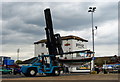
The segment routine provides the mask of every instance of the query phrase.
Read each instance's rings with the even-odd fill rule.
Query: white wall
[[[48,54],[48,49],[46,48],[46,44],[44,43],[38,43],[40,44],[35,44],[35,53],[34,51],[35,55],[36,56],[41,55],[43,53],[44,54]],[[43,45],[45,46],[42,46]]]
[[[78,40],[70,39],[68,40],[62,40],[63,42],[62,43],[62,47],[64,52],[76,51],[85,50],[87,49],[87,42],[83,42],[79,40],[78,42]],[[35,56],[38,56],[38,54],[41,55],[42,53],[47,54],[48,54],[48,49],[46,48],[46,44],[44,43],[38,43],[40,44],[35,44]],[[73,57],[76,57],[76,54],[73,54]],[[68,46],[64,46],[67,44],[71,44]],[[69,55],[68,54],[68,56],[69,56]]]
[[[79,41],[75,40],[73,40],[73,51],[86,50],[87,48],[86,42]]]
[[[72,72],[79,72],[83,73],[86,72],[90,73],[90,70],[89,69],[85,70],[77,70],[76,67],[70,67],[69,71]]]
[[[72,46],[73,42],[72,40],[63,40],[62,43],[62,47],[64,52],[69,52],[73,50],[73,46],[72,48],[73,44]],[[71,44],[68,46],[64,46],[67,44]]]

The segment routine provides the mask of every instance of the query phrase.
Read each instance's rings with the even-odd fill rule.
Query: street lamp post
[[[17,52],[17,60],[19,60],[19,55],[20,49],[18,47]]]
[[[89,11],[91,14],[92,26],[92,37],[93,49],[93,59],[94,57],[94,29],[93,18],[93,14],[95,11],[96,7],[89,7],[88,13]],[[93,72],[94,70],[94,58],[92,61],[92,67],[91,65]],[[95,28],[97,28],[96,25]]]

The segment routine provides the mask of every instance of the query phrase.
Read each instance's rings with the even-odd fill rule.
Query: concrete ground
[[[3,75],[2,81],[3,80],[118,80],[118,74],[83,74],[77,73],[73,73],[71,74],[63,74],[59,76],[52,76],[38,75],[35,77],[26,77],[23,75]]]

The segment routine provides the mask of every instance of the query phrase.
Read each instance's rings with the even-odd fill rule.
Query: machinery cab
[[[35,59],[27,66],[22,66],[21,69],[22,72],[25,76],[30,77],[34,76],[38,73],[46,74],[48,77],[48,75],[55,76],[59,76],[60,74],[60,70],[61,72],[63,68],[62,68],[58,62],[58,58],[55,59],[54,62],[50,59],[55,55],[41,55],[43,56],[39,56]],[[33,62],[35,63],[32,63]]]

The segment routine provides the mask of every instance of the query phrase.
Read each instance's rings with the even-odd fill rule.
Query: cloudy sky
[[[88,13],[88,7],[91,6],[96,6],[96,10],[94,14],[94,26],[97,26],[98,28],[95,32],[95,52],[96,52],[95,56],[112,56],[116,54],[118,54],[118,2],[2,2],[1,7],[2,7],[2,11],[0,11],[2,15],[0,18],[0,22],[2,22],[2,26],[1,30],[2,32],[1,36],[2,38],[2,42],[1,47],[2,45],[2,51],[1,55],[4,56],[9,56],[13,58],[11,59],[16,59],[17,57],[17,49],[20,48],[20,59],[23,60],[28,59],[34,56],[34,42],[45,38],[45,28],[44,9],[46,8],[50,8],[51,10],[54,29],[55,33],[59,33],[62,35],[60,36],[73,35],[78,36],[88,40],[88,44],[87,48],[92,50],[92,43],[91,24],[91,13]]]

